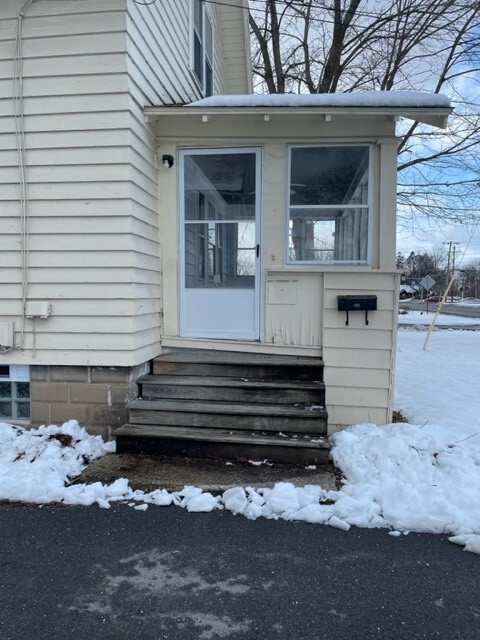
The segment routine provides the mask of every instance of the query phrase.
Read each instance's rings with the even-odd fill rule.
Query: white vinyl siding
[[[189,0],[166,0],[142,7],[129,0],[38,0],[29,6],[23,20],[24,101],[29,209],[28,300],[47,301],[52,305],[52,314],[46,320],[26,321],[24,349],[0,355],[0,363],[133,366],[155,356],[159,349],[162,296],[160,285],[156,140],[142,113],[145,105],[191,102],[201,95],[190,67]],[[0,229],[0,322],[13,322],[18,346],[22,311],[22,279],[20,245],[20,191],[12,97],[14,42],[18,13],[25,0],[2,0],[0,11]],[[223,8],[212,7],[216,77],[215,92],[227,92],[224,58],[233,62],[228,78],[237,78],[229,40],[219,41],[218,14],[228,24]],[[234,6],[227,8],[234,22],[245,12]],[[248,85],[242,80],[234,81],[240,87]]]
[[[127,76],[127,21],[124,0],[85,0],[81,2],[38,2],[30,6],[23,21],[24,95],[29,211],[28,299],[49,301],[53,312],[47,320],[26,321],[25,349],[0,356],[2,361],[59,364],[133,365],[146,359],[144,351],[158,340],[158,280],[151,276],[158,273],[158,250],[151,218],[144,221],[131,213],[139,209],[136,201],[156,205],[155,176],[139,177],[136,165],[135,136],[131,122],[132,104]],[[11,0],[0,8],[0,185],[2,216],[0,220],[0,250],[3,268],[0,272],[1,319],[14,321],[17,345],[21,323],[20,216],[17,155],[12,112],[12,72],[16,14],[24,2]]]
[[[144,118],[143,106],[191,102],[202,95],[190,69],[189,0],[165,0],[143,7],[130,0],[38,0],[28,8],[23,21],[24,100],[29,208],[28,300],[49,301],[53,312],[47,320],[26,321],[25,349],[0,355],[0,362],[126,366],[138,364],[158,354],[161,325],[161,305],[158,215],[158,177],[156,139]],[[25,0],[3,0],[0,7],[0,197],[2,208],[0,219],[0,321],[14,321],[18,346],[22,308],[19,177],[12,98],[14,42],[18,13]],[[225,92],[223,57],[215,25],[215,52],[218,71],[215,92]],[[218,10],[215,6],[210,12],[216,26]]]
[[[129,78],[131,83],[130,88],[134,97],[142,107],[146,105],[181,104],[198,99],[201,95],[194,78],[190,71],[189,11],[188,2],[181,0],[163,0],[152,5],[140,6],[130,0],[128,4],[127,40]]]
[[[199,93],[193,78],[189,71],[188,2],[167,1],[143,7],[129,1],[127,22],[128,84],[131,96],[129,117],[131,133],[130,143],[131,203],[136,253],[136,261],[132,275],[133,288],[138,310],[133,320],[137,336],[144,349],[150,344],[153,351],[157,348],[161,327],[161,315],[162,293],[160,289],[160,246],[157,185],[158,174],[156,140],[143,115],[144,105],[182,103],[197,99]]]
[[[391,419],[392,396],[398,307],[397,294],[399,277],[397,273],[336,273],[324,272],[323,353],[325,368],[326,397],[329,422],[332,426],[368,422],[383,424]],[[348,327],[345,323],[346,313],[338,311],[338,295],[352,294],[356,295],[369,294],[373,292],[378,296],[378,310],[369,312],[369,324],[365,325],[365,312],[350,312]]]
[[[215,61],[216,69],[223,70],[216,75],[222,76],[219,81],[223,80],[225,88],[217,93],[238,94],[252,93],[251,57],[248,18],[248,8],[245,0],[225,0],[215,6],[217,10],[219,27],[217,31],[217,40],[215,44]]]

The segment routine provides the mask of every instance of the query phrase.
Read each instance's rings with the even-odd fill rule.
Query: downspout
[[[29,208],[25,133],[24,118],[23,53],[23,20],[27,11],[36,0],[27,0],[21,8],[17,16],[17,22],[14,51],[13,88],[13,100],[16,142],[18,157],[20,200],[21,209],[20,214],[20,233],[22,308],[20,339],[19,344],[2,349],[0,353],[6,353],[13,350],[23,350],[25,345],[26,304],[28,289],[29,246]]]

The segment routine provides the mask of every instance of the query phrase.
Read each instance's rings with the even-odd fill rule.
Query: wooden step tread
[[[212,376],[175,375],[149,374],[139,379],[138,383],[144,385],[152,384],[163,385],[199,386],[230,387],[272,389],[284,389],[289,390],[297,388],[303,390],[316,390],[325,388],[323,382],[305,382],[294,380],[290,381],[282,380],[271,380],[240,378],[224,378]]]
[[[250,404],[230,402],[218,402],[191,400],[183,400],[180,402],[177,400],[139,400],[132,401],[128,405],[129,411],[136,410],[167,411],[176,411],[184,413],[207,413],[228,415],[273,416],[287,418],[291,417],[298,418],[326,417],[326,410],[324,406],[320,405],[302,406],[304,405],[286,407],[282,405],[274,404]]]
[[[201,350],[192,350],[186,349],[175,352],[169,352],[156,357],[155,362],[214,364],[256,365],[291,366],[317,366],[322,367],[323,363],[322,359],[318,357],[294,356],[281,356],[273,354],[258,354],[227,351]]]
[[[201,442],[217,442],[274,446],[283,447],[329,449],[330,445],[326,437],[311,435],[281,435],[277,433],[267,434],[236,430],[180,427],[141,425],[134,425],[126,424],[112,431],[115,437],[155,438],[177,440],[191,440]]]

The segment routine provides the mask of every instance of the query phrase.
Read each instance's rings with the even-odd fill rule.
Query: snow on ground
[[[459,306],[473,306],[475,307],[480,306],[480,298],[469,297],[467,298],[454,298],[453,303]]]
[[[431,305],[428,313],[424,311],[413,310],[405,312],[399,314],[398,319],[399,325],[413,325],[430,326],[435,316],[435,310],[434,305]],[[435,322],[435,326],[474,326],[480,324],[480,319],[459,316],[439,314]]]
[[[126,479],[120,478],[110,485],[95,483],[88,485],[71,482],[90,461],[112,450],[112,443],[105,444],[99,436],[90,436],[73,420],[59,427],[51,426],[28,430],[0,422],[0,499],[38,503],[59,502],[83,505],[97,504],[107,509],[114,501],[123,501],[138,510],[145,510],[150,505],[177,505],[193,512],[225,509],[252,519],[261,517],[329,524],[347,530],[353,525],[364,527],[384,527],[394,536],[416,531],[448,534],[452,542],[463,545],[466,550],[480,554],[480,429],[478,387],[480,376],[480,332],[451,330],[438,331],[432,335],[427,349],[423,350],[425,331],[399,330],[396,381],[396,405],[411,422],[378,426],[367,424],[356,425],[333,436],[332,458],[344,473],[345,481],[340,491],[326,490],[316,485],[297,487],[290,483],[277,483],[273,489],[231,488],[218,497],[189,485],[179,492],[170,493],[162,489],[148,493],[133,490]]]

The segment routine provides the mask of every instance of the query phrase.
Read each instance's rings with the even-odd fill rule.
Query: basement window
[[[30,393],[29,370],[28,366],[24,365],[0,365],[0,421],[7,420],[28,420],[30,417]]]
[[[370,147],[366,145],[309,146],[295,147],[290,148],[289,187],[289,225],[288,258],[289,263],[367,265],[370,260]]]

